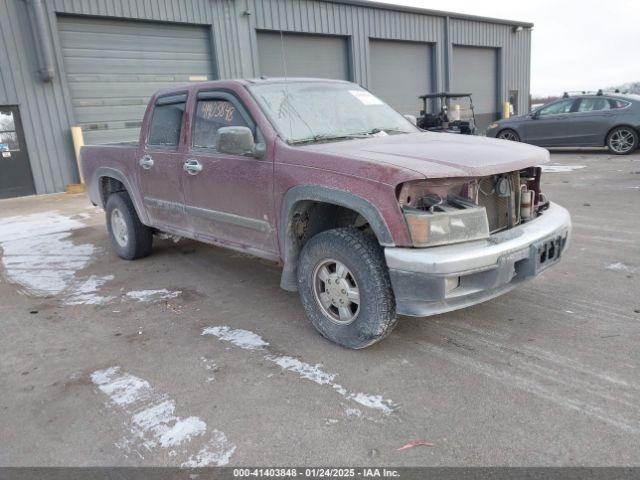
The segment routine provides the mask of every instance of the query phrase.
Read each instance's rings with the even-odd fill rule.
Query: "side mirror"
[[[417,120],[416,116],[407,114],[408,115],[404,115],[405,118],[415,126],[417,126]]]
[[[539,118],[539,111],[535,111],[531,113],[530,116],[531,119],[535,119],[534,120]]]
[[[257,158],[262,158],[266,150],[264,144],[255,144],[253,133],[248,127],[240,126],[235,126],[231,127],[223,127],[218,130],[218,135],[217,150],[221,153],[233,155],[251,155]]]

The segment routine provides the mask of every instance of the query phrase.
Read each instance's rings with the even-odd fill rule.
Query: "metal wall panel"
[[[473,97],[477,127],[482,132],[493,121],[498,118],[499,113],[498,94],[498,50],[493,48],[455,46],[453,50],[452,90],[462,93],[471,93]]]
[[[370,40],[370,57],[371,79],[370,90],[401,113],[405,114],[418,115],[423,106],[419,96],[432,91],[433,65],[432,48],[430,44],[411,42],[376,40]]]
[[[32,33],[29,13],[26,2],[17,0],[0,1],[0,77],[2,85],[0,89],[0,105],[18,105],[22,119],[25,139],[37,193],[49,193],[63,190],[66,184],[76,182],[74,156],[70,138],[65,138],[59,131],[64,128],[69,132],[70,118],[65,107],[59,84],[43,83],[38,76],[38,61],[36,47]]]
[[[372,4],[353,0],[342,2],[335,0],[51,0],[43,2],[48,20],[47,35],[55,56],[55,79],[44,84],[37,73],[39,66],[37,45],[34,39],[30,9],[25,0],[0,0],[0,105],[20,105],[27,146],[38,194],[63,190],[66,184],[78,181],[69,128],[77,122],[57,28],[60,15],[78,15],[199,25],[210,29],[213,72],[219,78],[253,77],[259,75],[258,30],[266,30],[342,36],[347,38],[350,55],[350,73],[352,80],[366,87],[372,86],[372,76],[369,43],[371,39],[398,40],[433,44],[432,50],[435,68],[433,90],[450,88],[453,45],[481,46],[497,48],[499,57],[499,101],[506,100],[509,90],[519,90],[519,111],[526,111],[528,105],[530,65],[530,25],[523,25],[523,31],[515,33],[513,26],[520,23],[436,12]]]
[[[281,34],[277,32],[262,31],[258,33],[258,53],[260,76],[278,77],[287,76],[327,78],[350,80],[348,47],[346,39],[340,36],[293,34]]]
[[[371,84],[372,77],[370,69],[370,39],[400,40],[435,44],[436,70],[436,84],[440,85],[443,80],[444,64],[443,41],[444,18],[386,9],[314,0],[246,0],[250,14],[245,19],[249,24],[250,40],[252,48],[257,51],[259,39],[256,30],[262,30],[339,35],[348,36],[350,43],[351,67],[351,77],[353,81],[369,88]],[[253,65],[253,74],[258,76],[260,69],[257,57]]]
[[[58,29],[65,69],[75,120],[84,129],[85,144],[98,144],[135,141],[139,138],[139,126],[149,99],[156,90],[173,85],[214,78],[209,30],[205,27],[125,20],[98,19],[91,17],[77,17],[65,16],[58,19]]]
[[[250,53],[243,46],[248,44],[237,20],[244,8],[233,0],[153,0],[49,0],[43,2],[48,20],[47,39],[53,47],[55,66],[55,78],[50,82],[43,82],[39,75],[39,50],[34,38],[31,9],[25,0],[0,0],[0,105],[19,105],[37,194],[63,191],[66,185],[79,181],[69,127],[77,123],[68,86],[57,26],[60,15],[84,15],[102,17],[122,17],[130,19],[172,22],[206,26],[211,30],[210,48],[213,52],[211,61],[216,69],[215,76],[227,78],[245,76],[253,61]]]

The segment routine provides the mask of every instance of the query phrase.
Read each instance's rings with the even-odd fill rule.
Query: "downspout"
[[[27,0],[31,8],[34,21],[33,26],[39,52],[39,72],[43,81],[48,82],[52,81],[55,76],[53,53],[48,37],[48,31],[46,25],[46,19],[47,17],[43,1],[41,0]]]
[[[450,17],[446,15],[444,25],[444,61],[445,65],[444,74],[444,90],[448,92],[451,87],[451,62],[450,29]]]
[[[452,65],[450,37],[450,16],[445,16],[444,29],[444,89],[447,93],[451,91],[451,87]],[[433,101],[432,108],[437,112],[438,106],[434,98]],[[446,99],[447,110],[450,108],[450,100]]]

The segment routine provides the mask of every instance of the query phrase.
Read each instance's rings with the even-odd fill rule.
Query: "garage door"
[[[478,127],[482,132],[494,120],[500,117],[497,97],[498,87],[498,79],[497,50],[488,48],[464,47],[453,47],[452,90],[461,93],[472,93]]]
[[[58,28],[67,79],[76,123],[83,127],[86,143],[100,144],[138,140],[140,123],[149,97],[158,89],[177,84],[214,78],[209,32],[206,28],[168,24],[70,17],[58,17]]]
[[[285,75],[284,66],[286,62],[286,75],[292,77],[306,77],[340,79],[346,80],[350,78],[349,69],[347,39],[343,37],[296,34],[283,34],[282,39],[279,32],[258,32],[258,49],[260,76],[280,77]],[[283,57],[283,43],[284,45],[284,60]]]
[[[391,105],[402,114],[418,115],[422,107],[421,101],[417,97],[431,91],[432,67],[432,53],[431,46],[427,44],[392,41],[370,40],[371,91]]]

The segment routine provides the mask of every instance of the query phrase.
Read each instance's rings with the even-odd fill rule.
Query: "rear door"
[[[524,134],[522,140],[535,145],[552,147],[553,146],[567,146],[568,125],[576,99],[563,99],[541,108],[536,115],[532,116],[528,121],[523,124],[523,130]]]
[[[240,100],[229,91],[201,91],[195,101],[190,143],[190,148],[185,157],[185,161],[192,165],[199,165],[198,171],[182,172],[186,206],[189,216],[189,226],[200,239],[247,251],[263,257],[277,258],[277,243],[274,229],[273,184],[273,162],[269,152],[261,160],[250,156],[222,154],[217,151],[217,133],[220,128],[230,126],[244,126],[253,130],[256,143],[263,141],[254,121]]]
[[[157,98],[153,110],[150,115],[148,133],[136,164],[138,183],[142,197],[152,223],[156,227],[167,230],[185,230],[188,226],[187,217],[184,211],[184,198],[182,184],[182,174],[184,142],[182,133],[186,119],[184,115],[187,97],[186,92]]]
[[[594,97],[585,97],[578,100],[576,112],[571,114],[567,132],[568,142],[573,146],[595,146],[604,144],[604,137],[612,124],[615,114],[611,107],[611,103],[608,98],[600,96]]]

